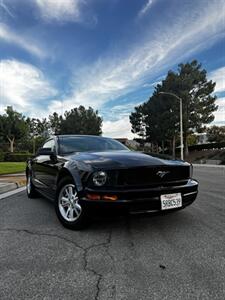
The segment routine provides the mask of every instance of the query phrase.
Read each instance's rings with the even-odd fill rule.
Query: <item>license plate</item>
[[[172,194],[169,194],[161,195],[161,209],[164,210],[171,209],[175,208],[182,207],[182,198],[181,193],[176,193]]]

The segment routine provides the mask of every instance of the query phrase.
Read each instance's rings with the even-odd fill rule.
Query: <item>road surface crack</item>
[[[71,240],[56,234],[45,233],[41,232],[37,232],[26,229],[20,229],[10,228],[6,228],[4,229],[0,229],[0,232],[12,231],[20,233],[18,232],[21,232],[26,233],[31,235],[42,236],[57,238],[71,244],[76,247],[84,251],[86,249],[84,248],[75,242]]]
[[[96,244],[91,245],[87,247],[84,247],[75,242],[71,240],[56,234],[45,233],[41,232],[37,232],[26,229],[8,228],[3,228],[5,229],[0,229],[0,232],[6,232],[11,231],[19,233],[24,233],[37,236],[42,236],[60,239],[61,240],[74,246],[80,249],[83,253],[83,257],[84,265],[83,267],[85,272],[89,272],[93,274],[97,278],[96,285],[96,293],[94,299],[97,300],[99,299],[99,296],[101,288],[100,289],[101,282],[103,278],[103,274],[97,272],[95,269],[88,266],[88,253],[91,249],[99,247],[105,247],[106,250],[108,255],[113,262],[113,257],[109,251],[109,247],[111,242],[112,236],[112,230],[110,231],[108,236],[105,242],[103,242]]]
[[[84,262],[85,260],[84,269],[87,271],[91,272],[97,277],[96,288],[97,289],[96,292],[94,299],[97,300],[99,299],[100,292],[101,290],[101,286],[100,286],[104,276],[102,275],[104,274],[99,273],[94,269],[96,268],[90,268],[92,267],[88,266],[88,253],[91,249],[99,247],[105,247],[106,250],[108,255],[112,261],[112,262],[114,261],[113,257],[109,251],[109,247],[111,242],[112,236],[112,230],[111,230],[105,242],[93,245],[90,246],[85,249],[84,254]]]

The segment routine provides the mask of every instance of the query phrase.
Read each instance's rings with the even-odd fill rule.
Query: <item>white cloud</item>
[[[101,108],[105,103],[109,101],[125,95],[135,90],[156,76],[162,71],[168,70],[171,65],[179,62],[200,50],[208,47],[210,43],[215,42],[224,34],[225,25],[224,20],[224,11],[221,6],[225,6],[223,1],[213,0],[204,2],[204,7],[197,5],[186,4],[190,6],[177,15],[173,14],[166,22],[159,22],[151,32],[151,34],[146,34],[145,41],[138,42],[136,46],[129,45],[129,51],[118,56],[112,56],[111,52],[109,56],[99,60],[85,69],[76,73],[73,82],[74,88],[69,98],[65,99],[65,105],[70,108],[75,104],[91,105],[95,108]],[[169,27],[167,23],[171,23]]]
[[[219,125],[220,124],[225,126],[225,97],[221,97],[223,98],[218,98],[216,101],[216,105],[218,105],[218,109],[215,113],[214,111],[215,118],[213,122],[214,123]]]
[[[62,101],[58,100],[51,101],[45,112],[47,116],[49,111],[57,110],[60,113],[73,107],[80,105],[91,106],[97,109],[103,108],[107,102],[126,95],[154,79],[160,72],[166,71],[173,65],[180,62],[186,58],[216,42],[224,33],[225,26],[224,19],[224,11],[225,5],[223,0],[212,0],[210,1],[204,1],[204,6],[192,3],[187,1],[191,5],[178,13],[176,12],[163,22],[159,22],[150,33],[146,33],[142,41],[138,40],[136,45],[129,45],[126,52],[120,52],[118,56],[110,54],[82,70],[78,70],[74,75],[72,91],[70,95]],[[9,79],[7,83],[10,89],[4,91],[3,103],[14,104],[24,108],[23,111],[32,107],[32,103],[29,104],[29,99],[37,102],[39,93],[35,83],[36,79],[42,87],[42,84],[46,93],[42,99],[49,97],[53,97],[55,92],[39,70],[30,65],[25,64],[14,61],[14,62],[23,65],[17,69],[14,64],[10,61],[16,72],[10,70],[9,66],[7,69],[10,77],[15,79]],[[49,0],[35,0],[39,8],[42,17],[47,21],[56,21],[61,22],[70,21],[79,22],[82,18],[79,5],[84,1],[61,0],[57,1]],[[117,108],[109,110],[109,115],[113,114],[119,119],[115,121],[104,121],[103,128],[104,133],[115,137],[122,136],[131,136],[129,120],[127,116],[127,111],[121,108],[118,103]],[[6,35],[12,31],[0,28],[0,38],[13,42],[34,54],[41,50],[35,46],[33,50],[29,48],[31,44],[26,40],[13,34]],[[221,89],[224,84],[221,79],[217,75],[217,88]],[[223,115],[216,112],[216,120],[222,119]],[[23,67],[28,71],[26,76],[21,74]],[[0,77],[0,85],[4,82]],[[31,85],[28,78],[32,78]],[[7,61],[3,61],[5,67]],[[19,76],[15,76],[18,72]]]
[[[33,55],[43,58],[45,55],[44,51],[33,42],[29,39],[20,35],[20,34],[13,32],[9,27],[2,23],[0,23],[0,39],[8,43],[10,43],[14,44],[27,51]]]
[[[80,6],[83,2],[83,0],[35,0],[41,14],[41,16],[45,21],[49,22],[53,21],[62,22],[68,21],[73,22],[77,22],[81,20],[80,7]]]
[[[129,116],[132,111],[134,111],[134,107],[135,107],[141,104],[141,102],[132,102],[128,103],[122,104],[112,106],[109,110],[109,108],[103,109],[104,114],[109,115],[107,112],[110,111],[110,120],[117,120],[119,115],[119,118],[124,118]]]
[[[132,139],[136,136],[131,132],[131,125],[129,120],[129,116],[125,115],[124,117],[123,114],[119,120],[111,121],[103,121],[103,135],[106,136],[114,138],[127,138]],[[221,98],[216,99],[216,105],[218,105],[218,109],[215,113],[214,111],[215,118],[213,124],[220,125],[225,125],[225,97]],[[123,111],[126,107],[122,105],[117,105],[119,106],[116,106],[110,110],[111,114],[115,113],[119,113],[119,111]]]
[[[131,125],[128,117],[125,117],[121,119],[116,121],[104,121],[103,124],[103,135],[106,136],[114,138],[127,138],[132,139],[134,138],[134,134],[131,133]]]
[[[39,111],[43,101],[49,98],[53,98],[57,93],[57,92],[50,84],[44,76],[42,72],[37,68],[32,65],[20,62],[16,60],[2,60],[0,63],[0,93],[1,97],[0,106],[1,113],[6,106],[10,105],[17,109],[21,112],[29,112],[29,114],[35,116],[40,117],[40,114],[46,113],[45,107],[40,109],[44,111]]]
[[[215,92],[224,92],[225,90],[225,67],[220,67],[222,68],[219,68],[211,72],[210,71],[209,78],[214,82],[216,82]]]
[[[150,9],[152,5],[154,0],[147,0],[147,2],[145,4],[141,9],[138,14],[138,16],[139,18],[145,15]]]
[[[129,93],[134,91],[160,74],[161,71],[165,72],[173,65],[180,62],[186,58],[216,42],[224,33],[225,26],[224,19],[224,11],[220,5],[224,5],[222,1],[214,0],[204,2],[204,7],[195,5],[184,10],[167,21],[171,25],[159,23],[151,33],[145,36],[145,42],[138,42],[137,45],[129,45],[129,51],[118,56],[112,56],[112,53],[83,69],[76,72],[72,83],[72,90],[70,96],[64,99],[62,104],[59,100],[51,104],[57,108],[64,111],[78,105],[91,106],[95,109],[100,109],[107,107],[106,103],[121,97],[125,96]],[[131,135],[129,121],[127,117],[127,112],[121,109],[115,109],[111,108],[107,111],[111,121],[105,121],[103,131],[114,137],[120,135],[128,136]],[[112,116],[116,119],[119,121],[112,121]]]
[[[9,16],[14,19],[15,17],[11,10],[10,9],[4,2],[3,0],[0,0],[0,8]]]

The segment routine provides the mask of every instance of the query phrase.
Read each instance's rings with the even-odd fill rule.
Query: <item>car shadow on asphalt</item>
[[[104,232],[112,230],[118,231],[122,228],[138,230],[146,231],[150,229],[163,229],[165,228],[170,231],[175,229],[179,226],[181,228],[188,228],[191,224],[193,227],[195,220],[194,216],[190,213],[192,208],[188,207],[183,210],[160,212],[141,213],[135,214],[115,215],[116,214],[106,216],[102,215],[98,215],[90,220],[90,224],[85,228],[79,231],[81,232],[84,231],[87,233],[95,232]],[[46,210],[51,210],[52,212],[48,211],[50,215],[54,214],[54,202],[43,197],[39,197],[31,200],[32,201]],[[52,221],[52,225],[55,226],[56,220],[55,217]]]
[[[89,226],[86,230],[96,231],[101,230],[109,230],[113,228],[118,229],[125,227],[129,230],[131,228],[135,230],[139,230],[146,231],[150,229],[150,228],[154,229],[160,229],[164,230],[164,228],[169,231],[172,230],[172,231],[178,227],[186,229],[192,225],[193,227],[195,219],[191,213],[189,209],[185,210],[178,210],[180,211],[161,213],[162,212],[154,213],[128,214],[124,216],[97,217],[93,219]]]

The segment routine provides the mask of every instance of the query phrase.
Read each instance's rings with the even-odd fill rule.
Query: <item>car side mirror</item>
[[[49,155],[49,156],[53,154],[53,152],[51,148],[39,148],[37,152],[37,155]]]
[[[55,151],[51,151],[53,150],[50,148],[40,148],[37,153],[37,155],[41,155],[50,156],[50,159],[53,161],[57,161],[57,157]]]

